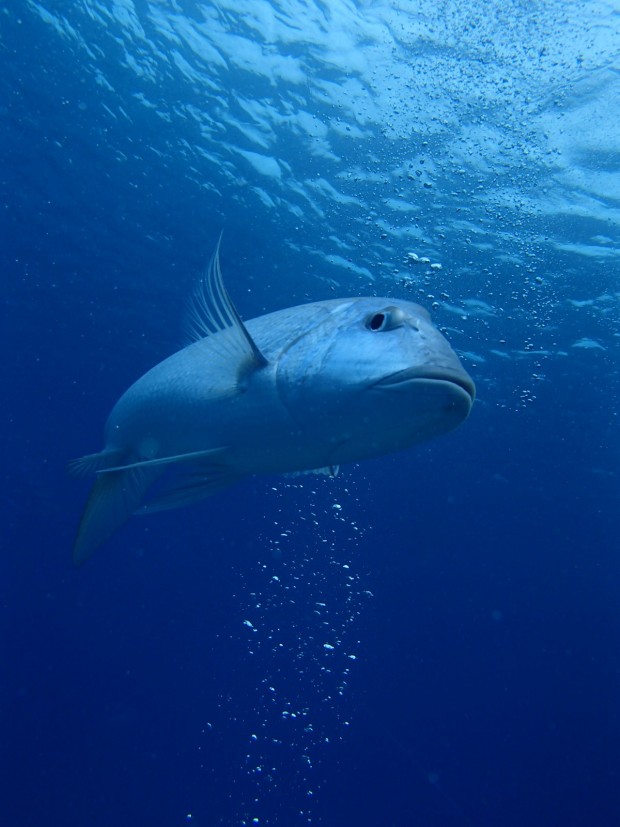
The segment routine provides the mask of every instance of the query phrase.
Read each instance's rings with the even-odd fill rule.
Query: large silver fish
[[[105,428],[105,449],[71,464],[76,473],[96,473],[97,477],[82,517],[74,547],[74,562],[82,562],[136,511],[150,512],[184,505],[206,497],[248,475],[336,468],[339,464],[379,456],[453,429],[469,415],[476,390],[453,350],[422,307],[411,302],[375,297],[335,299],[293,307],[242,322],[223,286],[217,249],[193,307],[193,327],[196,341],[154,367],[128,389],[113,408]]]

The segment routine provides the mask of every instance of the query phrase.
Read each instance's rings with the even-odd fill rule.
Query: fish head
[[[310,331],[299,337],[283,356],[279,371],[286,376],[287,406],[316,433],[323,429],[333,445],[332,462],[345,462],[386,453],[451,430],[468,417],[475,395],[474,383],[445,337],[433,324],[427,311],[415,303],[385,298],[369,297],[325,303],[328,314]]]

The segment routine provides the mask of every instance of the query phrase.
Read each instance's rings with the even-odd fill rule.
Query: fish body
[[[79,527],[74,550],[76,563],[84,560],[133,513],[155,511],[196,501],[250,474],[297,472],[335,468],[340,464],[379,456],[451,430],[468,416],[474,397],[474,384],[443,335],[433,326],[426,311],[415,303],[372,297],[336,299],[287,308],[242,323],[223,285],[217,251],[193,309],[196,340],[151,369],[128,389],[113,408],[106,425],[104,450],[74,462],[75,471],[98,474]]]

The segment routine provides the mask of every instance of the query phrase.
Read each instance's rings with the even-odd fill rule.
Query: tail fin
[[[73,559],[75,564],[80,564],[86,561],[102,543],[106,541],[118,528],[128,520],[141,503],[146,489],[162,472],[157,468],[151,469],[134,467],[127,470],[109,471],[99,474],[92,489],[81,519],[73,549]]]

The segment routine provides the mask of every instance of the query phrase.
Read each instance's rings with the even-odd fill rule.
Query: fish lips
[[[373,385],[373,389],[402,392],[413,389],[419,385],[421,390],[424,385],[428,391],[441,390],[452,400],[451,405],[462,410],[465,418],[468,414],[475,399],[475,386],[473,381],[465,371],[448,367],[412,367],[398,371],[383,378]]]

